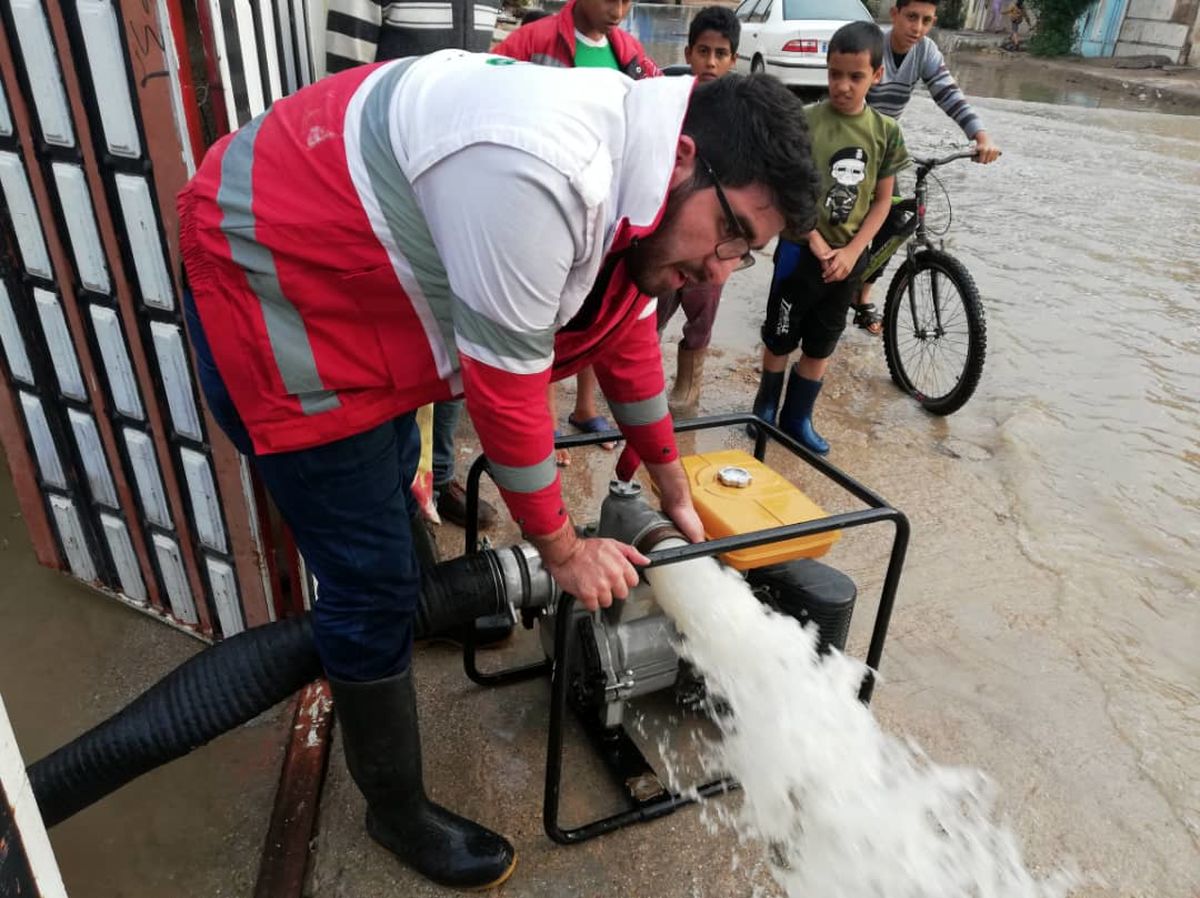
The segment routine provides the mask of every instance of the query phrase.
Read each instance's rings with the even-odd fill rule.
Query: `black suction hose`
[[[119,713],[27,768],[33,791],[47,827],[54,826],[141,775],[186,754],[277,704],[322,674],[308,614],[299,617],[250,629],[213,645],[182,664]],[[508,606],[496,552],[483,552],[445,562],[424,574],[421,598],[414,623],[416,639],[451,632],[482,616],[499,613]]]
[[[476,618],[499,614],[507,611],[508,603],[497,569],[495,552],[486,551],[460,557],[437,565],[434,569],[423,574],[421,595],[414,621],[414,638],[420,639],[449,634],[474,622]]]
[[[275,705],[321,674],[308,615],[237,633],[190,658],[113,717],[29,767],[28,774],[46,827],[54,826],[137,777],[191,751]]]

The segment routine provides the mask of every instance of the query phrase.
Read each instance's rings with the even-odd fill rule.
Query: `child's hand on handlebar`
[[[985,131],[979,131],[975,136],[975,152],[974,161],[983,164],[989,164],[997,160],[1001,154],[1000,148],[991,142],[990,138]]]

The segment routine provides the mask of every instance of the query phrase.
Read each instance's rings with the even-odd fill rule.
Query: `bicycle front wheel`
[[[884,308],[883,339],[887,364],[893,381],[933,414],[948,415],[960,409],[974,393],[982,373],[986,352],[986,324],[981,298],[971,275],[958,260],[939,250],[926,249],[917,253],[900,267],[889,286]]]

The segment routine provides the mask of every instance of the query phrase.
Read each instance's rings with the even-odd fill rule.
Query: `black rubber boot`
[[[410,670],[382,680],[354,684],[329,678],[348,768],[368,804],[366,826],[370,835],[407,865],[440,885],[469,890],[484,890],[506,881],[516,864],[514,847],[503,837],[428,800],[424,790],[416,700]]]
[[[823,385],[823,381],[815,381],[800,376],[793,366],[789,378],[786,398],[779,419],[779,428],[815,453],[823,455],[829,452],[829,443],[815,431],[812,421],[812,414],[816,399]]]
[[[778,415],[779,403],[784,383],[784,372],[771,372],[763,370],[758,390],[753,407],[753,414],[762,420],[774,425]],[[746,429],[749,436],[753,438],[757,437],[759,430],[751,423]]]

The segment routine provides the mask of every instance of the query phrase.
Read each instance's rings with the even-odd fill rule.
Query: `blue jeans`
[[[301,553],[318,584],[312,622],[317,649],[327,674],[343,681],[371,681],[407,670],[411,659],[414,615],[420,591],[420,572],[413,544],[410,520],[417,510],[410,490],[419,460],[420,438],[414,414],[407,414],[351,437],[298,451],[256,455],[246,430],[215,365],[190,292],[184,292],[184,311],[195,352],[201,388],[216,422],[240,451],[250,456],[259,475],[292,532]]]
[[[436,502],[438,493],[455,477],[455,455],[454,438],[463,407],[463,399],[440,401],[434,407],[432,434],[432,466],[434,498]]]

